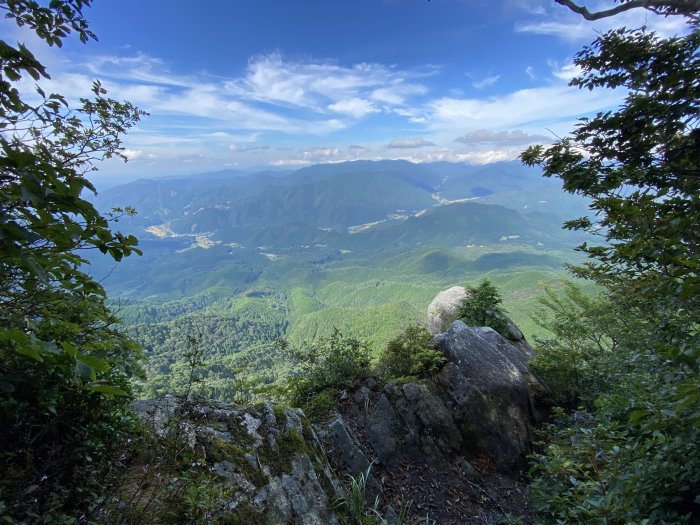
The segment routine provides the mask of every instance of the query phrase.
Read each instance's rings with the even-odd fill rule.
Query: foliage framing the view
[[[582,72],[571,84],[585,89],[624,88],[628,94],[621,108],[582,120],[572,135],[546,149],[540,146],[527,149],[521,157],[526,164],[543,166],[546,176],[560,176],[567,191],[590,197],[599,222],[584,218],[567,223],[568,228],[585,230],[605,237],[604,245],[580,247],[592,258],[585,267],[573,269],[576,275],[592,279],[605,288],[606,296],[601,306],[610,313],[596,326],[583,326],[599,306],[579,303],[583,311],[578,334],[568,334],[574,341],[564,358],[597,332],[616,345],[612,351],[589,347],[595,354],[586,358],[595,362],[597,381],[575,394],[589,400],[592,416],[577,414],[550,428],[550,445],[535,458],[533,494],[543,522],[631,523],[694,522],[700,513],[700,448],[700,332],[698,324],[700,281],[700,135],[698,131],[700,90],[698,11],[696,3],[666,1],[662,13],[684,15],[689,22],[687,34],[666,39],[645,30],[616,29],[603,34],[578,54],[574,61]],[[553,359],[552,349],[544,346],[538,359]],[[553,321],[557,319],[558,304],[552,303]]]
[[[38,84],[34,93],[23,93],[18,86],[29,78],[39,83],[50,76],[26,45],[0,41],[0,285],[0,437],[4,447],[0,459],[3,478],[0,482],[0,513],[5,521],[40,522],[75,521],[93,505],[96,491],[109,469],[108,455],[114,452],[125,424],[123,409],[130,391],[128,379],[136,370],[139,348],[113,328],[116,319],[106,306],[104,289],[82,269],[81,250],[96,249],[118,261],[136,251],[136,239],[111,230],[108,218],[102,216],[81,194],[96,191],[85,176],[99,160],[121,155],[120,135],[136,123],[143,113],[130,104],[109,99],[99,82],[94,82],[92,98],[82,98],[75,108],[60,94],[46,94]],[[6,18],[31,30],[49,46],[59,46],[72,31],[84,42],[95,38],[82,14],[90,0],[54,0],[46,7],[27,0],[2,0],[0,7]],[[113,220],[134,210],[114,210]]]

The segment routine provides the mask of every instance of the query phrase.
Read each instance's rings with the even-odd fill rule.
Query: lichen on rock
[[[243,409],[206,399],[194,398],[184,403],[173,395],[162,399],[136,402],[133,408],[161,440],[184,438],[178,445],[181,449],[175,480],[197,479],[198,485],[208,485],[207,522],[244,523],[272,523],[302,525],[323,525],[338,522],[332,508],[336,485],[309,422],[300,410],[286,407],[274,408],[268,403]],[[172,509],[162,508],[163,515],[172,513]],[[189,488],[183,491],[185,504]]]

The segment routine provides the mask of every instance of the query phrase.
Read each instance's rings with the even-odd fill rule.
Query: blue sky
[[[292,168],[315,163],[360,159],[402,158],[416,162],[439,160],[484,163],[513,159],[528,144],[546,142],[570,130],[579,116],[617,105],[622,94],[608,91],[585,92],[566,86],[573,73],[571,56],[610,24],[647,25],[669,35],[683,30],[679,23],[637,11],[592,25],[549,0],[210,0],[197,3],[180,0],[99,0],[85,13],[100,41],[83,45],[73,38],[61,49],[51,49],[4,21],[2,31],[13,40],[25,41],[47,66],[52,78],[43,88],[77,97],[87,95],[93,79],[100,79],[112,97],[131,101],[151,114],[125,137],[127,165],[111,161],[101,166],[101,176],[138,177],[201,172],[230,168],[273,167]],[[607,4],[592,0],[591,7]]]

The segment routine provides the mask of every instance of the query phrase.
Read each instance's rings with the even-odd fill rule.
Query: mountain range
[[[116,266],[105,257],[91,257],[91,272],[102,282],[127,325],[151,356],[149,370],[163,379],[190,332],[199,332],[216,363],[245,363],[249,372],[284,368],[283,362],[270,362],[272,341],[281,336],[298,345],[331,333],[337,327],[380,348],[407,324],[423,322],[428,303],[440,289],[488,278],[501,288],[506,308],[528,335],[536,328],[530,317],[540,291],[540,282],[557,284],[564,274],[564,264],[577,260],[573,248],[585,238],[561,228],[562,221],[588,213],[586,201],[563,192],[558,181],[542,177],[539,171],[514,162],[477,166],[445,163],[415,164],[403,161],[360,161],[313,166],[290,172],[260,172],[249,174],[234,170],[180,177],[139,180],[103,190],[94,201],[101,211],[129,205],[138,209],[135,218],[122,218],[117,225],[123,232],[137,235],[144,255],[127,258]]]

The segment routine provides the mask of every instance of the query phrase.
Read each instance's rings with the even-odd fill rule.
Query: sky
[[[113,99],[128,100],[150,114],[123,138],[128,163],[112,160],[101,164],[96,177],[128,179],[234,169],[296,168],[312,164],[362,159],[406,159],[414,162],[447,161],[481,164],[514,159],[528,144],[549,142],[568,133],[580,117],[619,105],[624,93],[607,90],[582,91],[567,85],[576,72],[571,57],[611,25],[646,26],[668,35],[682,32],[682,21],[664,18],[639,10],[591,24],[550,0],[211,0],[196,2],[180,0],[98,0],[84,13],[99,41],[85,44],[70,36],[62,48],[49,48],[31,34],[4,20],[0,23],[3,37],[25,43],[47,67],[52,80],[42,82],[43,89],[64,94],[72,100],[88,95],[93,81],[98,78]],[[588,7],[610,6],[611,1],[590,0]],[[24,79],[20,85],[30,93],[35,82]]]

